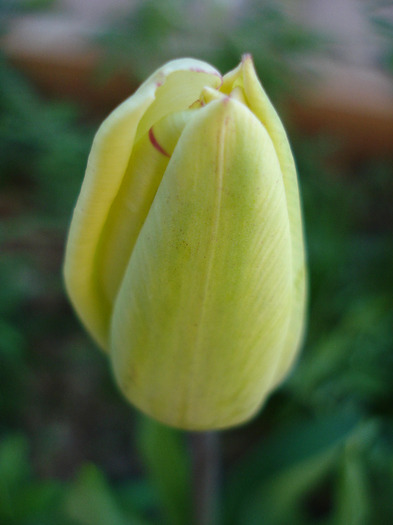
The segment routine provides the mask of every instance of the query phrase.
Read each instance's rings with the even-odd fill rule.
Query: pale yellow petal
[[[144,135],[135,145],[121,185],[109,211],[106,222],[101,232],[99,245],[97,249],[95,270],[97,280],[103,291],[105,300],[113,307],[125,270],[131,256],[134,246],[148,213],[168,163],[181,133],[191,114],[191,110],[170,114],[162,119],[151,128],[149,133]]]
[[[97,252],[108,215],[118,193],[131,156],[136,138],[143,136],[154,122],[172,111],[185,109],[198,98],[203,85],[217,86],[222,82],[219,73],[206,63],[191,59],[181,59],[170,62],[156,72],[140,87],[136,93],[122,104],[104,121],[96,135],[90,155],[83,185],[74,213],[68,238],[64,271],[66,286],[73,305],[87,328],[101,347],[107,349],[109,323],[111,312],[111,305],[107,300],[97,275],[96,264]]]
[[[293,286],[294,290],[291,319],[279,366],[277,370],[275,384],[279,383],[285,376],[289,370],[296,356],[303,338],[305,325],[306,286],[305,253],[299,191],[295,164],[286,133],[282,123],[268,97],[264,91],[258,78],[250,55],[245,55],[241,65],[242,85],[247,99],[248,105],[257,118],[264,124],[274,145],[280,165],[283,178],[289,219],[291,236]]]
[[[225,427],[243,422],[257,410],[271,386],[284,340],[292,306],[292,274],[289,224],[280,166],[272,143],[266,130],[244,105],[227,97],[213,102],[198,110],[186,126],[175,149],[134,249],[115,304],[111,328],[111,358],[118,382],[126,396],[142,410],[166,423],[183,428],[200,430]]]

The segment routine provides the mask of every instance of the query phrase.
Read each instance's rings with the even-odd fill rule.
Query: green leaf
[[[28,442],[24,436],[16,434],[7,436],[0,445],[0,523],[10,525],[53,525],[69,525],[69,521],[65,520],[61,511],[61,503],[64,493],[64,486],[59,480],[41,480],[34,477],[30,464],[28,452]]]
[[[145,417],[141,417],[137,437],[137,445],[145,464],[146,470],[152,484],[156,488],[163,512],[166,516],[169,524],[178,525],[183,525],[190,522],[190,513],[191,503],[190,499],[191,489],[190,463],[188,454],[181,432],[165,426]]]
[[[336,497],[337,501],[336,508],[336,515],[334,521],[334,525],[367,525],[369,522],[371,505],[368,482],[368,473],[366,473],[366,457],[372,444],[375,440],[380,429],[376,421],[368,421],[360,426],[358,431],[348,440],[343,451],[340,466],[339,479]]]
[[[282,523],[283,515],[301,501],[300,497],[319,479],[326,474],[334,459],[339,446],[343,444],[347,438],[353,431],[358,421],[358,417],[352,414],[341,413],[319,419],[298,421],[294,424],[289,423],[258,445],[254,451],[234,470],[228,484],[225,498],[227,505],[225,511],[226,523],[243,523],[258,524],[263,517],[264,523]],[[249,516],[247,521],[243,521],[245,515]]]
[[[86,465],[82,469],[79,475],[71,489],[66,501],[66,513],[77,523],[81,525],[129,525],[130,522],[136,525],[143,525],[144,522],[136,516],[132,516],[132,522],[118,506],[114,495],[110,487],[101,471],[93,465]]]
[[[328,471],[337,455],[337,447],[332,447],[315,456],[304,460],[292,466],[263,482],[246,500],[242,507],[243,509],[244,523],[248,525],[259,525],[262,516],[265,523],[285,525],[290,522],[295,524],[295,518],[299,513],[299,507],[302,503],[302,498],[313,485]]]
[[[340,483],[339,484],[338,507],[338,515],[335,522],[338,525],[364,525],[368,523],[367,519],[368,511],[368,501],[366,483],[366,479],[363,465],[361,460],[357,454],[347,449],[344,454]]]
[[[30,468],[28,460],[28,447],[26,439],[20,435],[12,435],[6,437],[0,444],[0,517],[6,517],[11,518],[14,514],[16,500],[18,493],[25,484],[30,479]]]

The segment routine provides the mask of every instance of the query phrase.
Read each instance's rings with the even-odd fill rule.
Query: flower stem
[[[192,473],[193,491],[194,525],[215,525],[217,522],[217,511],[219,475],[219,437],[217,432],[203,432],[191,434]]]

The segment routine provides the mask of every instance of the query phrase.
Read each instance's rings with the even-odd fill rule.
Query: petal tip
[[[246,53],[242,55],[242,63],[250,62],[253,63],[253,59],[251,53]]]

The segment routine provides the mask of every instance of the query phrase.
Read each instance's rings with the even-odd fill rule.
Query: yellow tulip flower
[[[245,55],[237,68],[223,76],[209,64],[193,59],[172,60],[157,71],[107,118],[97,132],[89,158],[85,178],[72,220],[67,244],[64,272],[68,294],[85,327],[108,355],[121,391],[139,409],[166,424],[189,430],[207,430],[229,427],[245,421],[254,415],[268,395],[286,376],[298,352],[304,330],[305,302],[305,265],[301,215],[296,170],[284,128],[258,79],[250,55]]]

